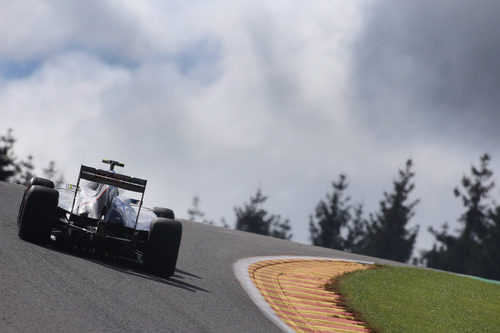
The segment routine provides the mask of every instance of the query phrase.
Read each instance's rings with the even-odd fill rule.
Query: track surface
[[[281,332],[278,328],[261,313],[239,284],[233,273],[233,263],[240,258],[275,255],[319,256],[334,258],[343,258],[369,261],[374,259],[342,252],[192,222],[182,221],[184,229],[176,275],[166,280],[146,273],[138,265],[114,261],[103,261],[74,253],[58,251],[49,246],[43,247],[20,240],[17,235],[16,217],[24,188],[16,185],[0,182],[0,332],[103,332],[128,332]]]

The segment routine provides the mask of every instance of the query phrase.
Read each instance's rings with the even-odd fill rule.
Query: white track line
[[[251,280],[248,272],[248,268],[251,264],[262,261],[271,260],[302,259],[305,260],[323,260],[338,261],[353,262],[371,265],[375,263],[371,262],[358,260],[352,260],[340,258],[317,257],[299,256],[264,256],[260,257],[251,257],[237,260],[233,265],[234,274],[244,289],[252,300],[263,313],[266,317],[283,331],[292,333],[295,331],[278,317],[263,297],[260,292]]]

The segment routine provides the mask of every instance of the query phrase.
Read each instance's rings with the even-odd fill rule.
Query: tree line
[[[36,174],[33,155],[28,155],[25,159],[21,159],[14,153],[14,147],[17,140],[15,139],[12,129],[8,129],[6,134],[0,136],[0,181],[4,181],[14,183],[26,185]],[[64,176],[56,167],[55,161],[50,161],[48,165],[44,168],[41,171],[44,177],[53,180],[56,185],[60,185],[64,183]]]
[[[384,193],[376,212],[365,215],[363,204],[353,203],[347,194],[348,186],[347,175],[341,174],[332,183],[331,192],[318,202],[308,221],[310,242],[314,245],[403,262],[411,262],[425,265],[429,267],[500,280],[500,207],[491,196],[495,185],[488,153],[480,157],[478,166],[471,166],[469,175],[465,175],[453,192],[463,205],[464,210],[458,219],[459,228],[451,233],[448,223],[444,223],[439,231],[430,226],[429,231],[435,238],[434,244],[430,250],[421,251],[417,257],[412,258],[415,243],[419,230],[419,226],[409,227],[409,222],[414,216],[419,200],[409,198],[415,187],[412,159],[408,159],[393,181],[391,190]],[[234,228],[241,230],[288,240],[292,238],[292,229],[289,220],[278,214],[272,214],[262,207],[268,198],[259,187],[244,205],[234,207]],[[26,184],[35,174],[33,158],[30,154],[26,159],[21,159],[13,153],[16,140],[13,135],[13,131],[9,129],[6,134],[0,136],[0,180],[22,184]],[[215,225],[215,221],[207,219],[199,207],[200,201],[199,197],[194,197],[192,206],[188,211],[188,219]],[[48,166],[42,169],[43,176],[60,184],[64,183],[64,177],[56,168],[54,161],[50,161]],[[219,223],[226,228],[230,227],[223,217]]]
[[[348,186],[346,175],[340,174],[337,180],[332,182],[332,192],[327,194],[325,198],[319,201],[314,212],[309,218],[309,231],[311,243],[314,245],[404,262],[410,259],[418,231],[418,227],[408,228],[407,224],[414,215],[414,208],[419,200],[410,201],[409,196],[414,187],[412,180],[414,174],[411,169],[413,161],[407,160],[405,169],[399,170],[398,179],[393,182],[393,192],[385,193],[378,212],[365,218],[363,204],[351,204],[351,199],[346,193]],[[234,229],[290,240],[292,236],[292,228],[288,219],[283,219],[279,214],[271,214],[262,207],[268,198],[259,187],[255,194],[243,205],[234,207],[235,218]],[[196,195],[193,199],[192,207],[188,211],[188,218],[193,221],[215,224],[213,220],[206,219],[204,214],[199,207],[200,199]],[[230,227],[223,218],[220,223],[225,227]]]

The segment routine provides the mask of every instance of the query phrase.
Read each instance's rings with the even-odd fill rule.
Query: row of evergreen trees
[[[412,165],[412,160],[407,160],[405,169],[399,171],[398,179],[393,182],[393,192],[385,193],[378,212],[365,219],[362,204],[352,205],[350,197],[345,194],[348,187],[346,175],[342,174],[332,184],[332,193],[327,194],[325,199],[320,200],[316,207],[314,214],[310,216],[309,223],[310,241],[315,245],[404,262],[410,260],[418,231],[418,227],[408,228],[407,224],[414,215],[414,209],[419,200],[409,201],[410,192],[414,189]],[[283,219],[280,215],[270,214],[262,207],[268,197],[262,194],[261,188],[256,193],[250,200],[241,207],[234,207],[236,220],[234,225],[235,229],[266,235],[288,240],[292,238],[291,226],[288,219]],[[215,222],[204,218],[205,214],[199,210],[199,197],[194,197],[193,206],[188,210],[189,220],[213,224]],[[228,227],[227,223],[222,219],[223,226]]]
[[[374,214],[370,214],[368,218],[363,217],[363,204],[351,205],[350,198],[345,193],[348,187],[346,176],[341,174],[338,180],[332,183],[333,190],[331,194],[327,194],[326,200],[321,200],[317,205],[314,216],[310,216],[309,227],[311,241],[315,245],[404,262],[410,260],[418,231],[418,227],[408,228],[407,224],[414,215],[414,209],[419,200],[409,201],[409,196],[414,187],[412,180],[414,174],[411,169],[413,161],[407,160],[405,169],[399,170],[398,179],[393,182],[393,192],[384,192],[384,198],[380,202],[379,211]]]
[[[418,256],[412,258],[415,243],[419,230],[419,226],[409,226],[419,200],[409,198],[415,187],[413,180],[415,174],[412,170],[412,159],[407,160],[404,168],[399,170],[397,177],[393,182],[391,192],[384,192],[378,211],[365,217],[363,204],[351,204],[351,199],[346,193],[348,186],[347,178],[343,173],[332,184],[332,192],[327,194],[325,199],[320,200],[309,220],[310,240],[314,245],[403,262],[411,262],[434,268],[500,280],[500,212],[500,208],[489,196],[495,185],[492,179],[493,173],[490,167],[490,155],[484,154],[480,159],[479,167],[472,166],[470,175],[464,176],[459,187],[454,190],[454,195],[463,202],[464,212],[458,220],[459,226],[455,233],[450,233],[446,222],[440,232],[431,227],[428,229],[435,238],[435,243],[431,250],[422,251]],[[280,215],[270,214],[262,207],[267,198],[259,188],[255,195],[241,207],[234,207],[236,219],[234,227],[237,229],[284,239],[292,239],[291,227],[288,219],[282,219]],[[195,197],[192,208],[188,212],[190,220],[214,224],[214,221],[206,220],[199,208],[199,198]],[[227,223],[222,219],[223,226],[228,227]]]

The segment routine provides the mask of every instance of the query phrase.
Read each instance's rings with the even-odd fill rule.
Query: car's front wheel
[[[173,210],[167,208],[159,207],[153,207],[152,209],[155,214],[159,217],[161,217],[174,220],[175,219],[175,215],[173,211]]]
[[[182,224],[178,221],[172,219],[162,218],[157,218],[152,222],[145,248],[143,259],[145,267],[152,272],[164,276],[172,276],[175,272],[178,255],[182,236]]]

